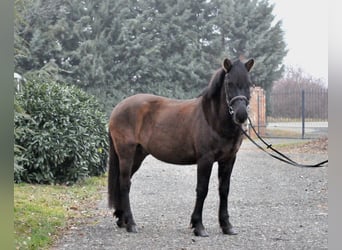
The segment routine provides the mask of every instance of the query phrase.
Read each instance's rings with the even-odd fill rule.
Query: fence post
[[[258,134],[260,134],[260,128],[259,130],[260,126],[260,106],[259,108],[260,103],[258,102],[260,102],[259,91],[257,94],[257,126]]]
[[[302,90],[302,99],[301,97],[302,101],[302,139],[304,139],[305,135],[305,92],[306,91]]]

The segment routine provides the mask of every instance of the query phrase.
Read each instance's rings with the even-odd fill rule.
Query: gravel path
[[[60,239],[52,249],[57,250],[68,249],[72,250],[85,249],[211,249],[328,249],[328,193],[327,189],[328,167],[314,169],[293,167],[280,162],[255,149],[249,142],[245,141],[238,154],[232,176],[229,200],[229,210],[231,217],[231,222],[239,234],[234,236],[223,235],[218,225],[218,191],[217,168],[215,164],[211,177],[208,196],[205,202],[203,214],[203,222],[209,234],[207,238],[195,237],[189,227],[190,218],[195,200],[196,172],[196,165],[184,166],[165,164],[152,157],[148,157],[133,178],[131,192],[131,206],[139,230],[138,234],[130,234],[116,226],[112,213],[106,206],[106,192],[103,193],[103,200],[99,203],[98,214],[87,223],[71,229]],[[326,159],[328,154],[291,153],[292,157],[300,162],[312,163]]]

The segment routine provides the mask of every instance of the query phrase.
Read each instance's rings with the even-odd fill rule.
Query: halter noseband
[[[233,97],[229,102],[227,98],[227,101],[229,113],[231,115],[235,114],[234,113],[233,106],[232,108],[233,103],[237,100],[243,100],[245,101],[247,106],[249,105],[249,102],[246,96],[238,95],[240,96],[237,96]]]

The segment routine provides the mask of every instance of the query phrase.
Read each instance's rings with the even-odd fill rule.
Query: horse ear
[[[226,71],[224,72],[229,72],[232,66],[232,65],[231,61],[227,58],[225,58],[222,65],[224,70]]]
[[[248,72],[250,71],[254,64],[254,59],[251,59],[245,63],[245,66]]]

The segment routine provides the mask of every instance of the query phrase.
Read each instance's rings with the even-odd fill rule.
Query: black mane
[[[198,97],[202,96],[208,99],[210,99],[214,97],[219,93],[220,93],[221,88],[224,81],[225,75],[227,73],[225,69],[222,67],[216,71],[213,75],[208,85],[201,93]],[[243,63],[239,60],[237,60],[232,63],[231,69],[230,67],[229,72],[235,72],[233,73],[236,77],[238,75],[245,74],[247,70],[244,63]]]
[[[220,68],[214,73],[208,85],[201,93],[198,97],[200,97],[202,96],[209,99],[214,97],[218,93],[221,88],[226,73],[224,69],[222,68]]]

